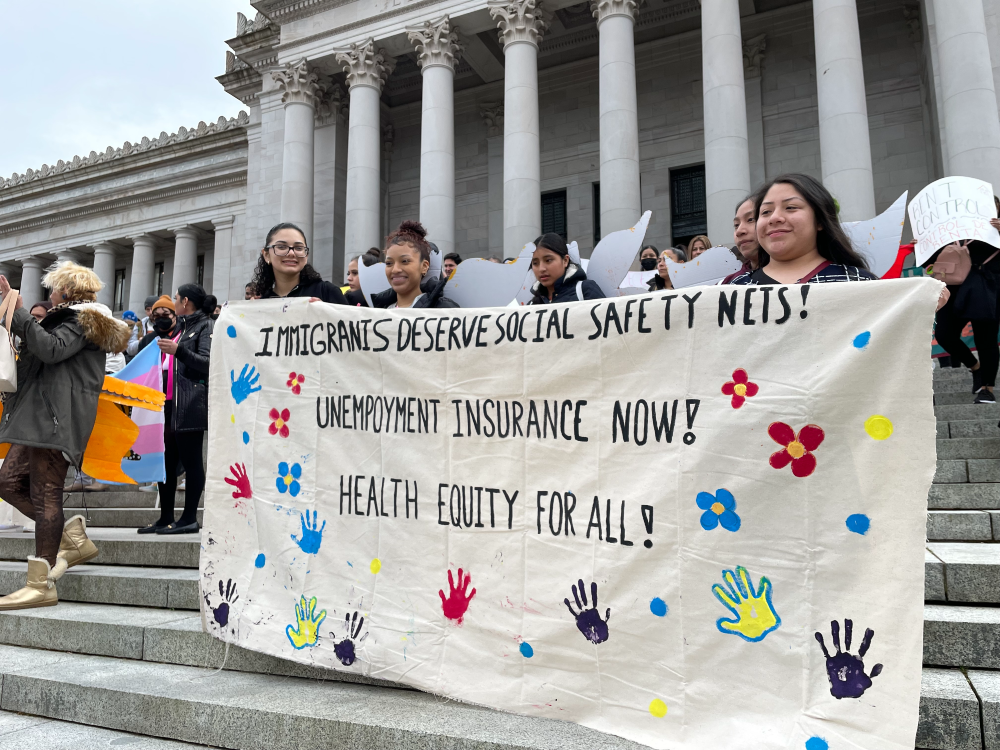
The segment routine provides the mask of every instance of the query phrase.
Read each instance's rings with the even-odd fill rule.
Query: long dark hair
[[[536,238],[533,244],[538,248],[545,248],[555,253],[561,257],[566,257],[569,255],[567,245],[562,236],[556,233],[547,233]]]
[[[253,277],[249,285],[256,296],[262,297],[273,289],[275,282],[275,278],[272,266],[265,260],[263,254],[259,254]],[[293,223],[283,222],[272,227],[266,237],[264,245],[269,246],[274,235],[278,232],[285,229],[295,230],[302,235],[304,242],[308,245],[307,239],[302,229]],[[307,262],[299,274],[299,285],[309,284],[322,280],[321,275]]]
[[[760,209],[768,191],[776,184],[788,184],[795,188],[813,210],[820,229],[816,239],[818,252],[824,259],[833,263],[869,270],[868,262],[855,251],[838,218],[835,201],[831,193],[816,179],[808,175],[800,173],[788,173],[776,177],[769,181],[757,191],[754,198],[755,214],[755,222],[759,222]],[[770,258],[765,249],[758,241],[758,267],[762,268],[769,262]]]
[[[217,299],[214,295],[209,295],[201,285],[194,283],[187,283],[180,286],[177,291],[178,297],[189,299],[196,309],[208,315],[214,313],[215,308],[218,304]]]

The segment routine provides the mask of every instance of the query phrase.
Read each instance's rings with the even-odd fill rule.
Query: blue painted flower
[[[705,511],[702,515],[700,520],[702,527],[706,530],[712,530],[721,524],[724,529],[735,533],[741,527],[741,520],[735,511],[736,501],[732,493],[725,489],[718,489],[715,495],[705,492],[699,492],[696,499],[698,507]]]
[[[300,464],[296,463],[290,466],[285,462],[280,462],[278,468],[278,476],[276,480],[276,485],[279,492],[282,493],[288,492],[293,498],[299,494],[301,487],[298,480],[301,478],[302,472]]]

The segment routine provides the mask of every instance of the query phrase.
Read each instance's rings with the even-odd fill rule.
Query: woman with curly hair
[[[308,262],[309,248],[303,231],[296,225],[286,222],[275,225],[268,233],[250,284],[256,297],[263,299],[294,297],[307,297],[334,304],[347,304],[343,293],[339,287],[328,281],[324,281],[320,275]]]
[[[436,278],[436,274],[430,274],[431,243],[426,240],[426,230],[418,221],[407,220],[402,222],[397,230],[387,237],[385,252],[385,270],[391,289],[372,295],[372,306],[376,308],[452,308],[459,307],[458,303],[442,294],[449,278]]]
[[[0,429],[0,443],[12,444],[0,470],[0,496],[35,523],[35,556],[28,558],[27,586],[0,599],[0,611],[57,605],[56,582],[68,568],[96,557],[99,551],[87,535],[83,515],[63,521],[63,487],[70,462],[79,468],[97,416],[98,401],[105,375],[106,355],[125,351],[130,333],[129,325],[115,319],[107,306],[96,302],[96,293],[104,286],[92,270],[71,262],[63,262],[45,276],[42,283],[51,290],[52,308],[39,323],[30,314],[17,295],[10,330],[22,340],[17,363],[18,391],[6,395]],[[0,295],[15,294],[6,278],[0,275]]]

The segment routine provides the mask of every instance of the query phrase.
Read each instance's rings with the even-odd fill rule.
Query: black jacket
[[[178,319],[181,329],[175,361],[172,400],[172,427],[175,432],[191,432],[208,430],[208,386],[209,364],[214,322],[200,311]],[[143,337],[139,347],[140,351],[160,337],[155,331]],[[164,374],[164,388],[168,382]]]
[[[340,287],[328,281],[319,279],[303,284],[296,285],[286,296],[290,298],[295,297],[314,297],[331,304],[348,304]],[[281,298],[273,288],[262,295],[262,299]]]
[[[648,288],[650,292],[660,291],[667,288],[663,278],[657,273],[648,282]]]
[[[532,288],[533,297],[529,304],[534,305],[578,301],[577,287],[580,283],[584,300],[595,299],[602,299],[606,296],[596,282],[588,280],[584,271],[574,264],[570,262],[562,278],[555,282],[553,298],[549,300],[547,291],[540,283],[536,283]]]
[[[448,279],[435,279],[425,278],[421,283],[421,290],[424,294],[414,302],[413,308],[459,308],[460,304],[449,298],[442,295]],[[397,295],[394,290],[391,289],[372,295],[372,306],[376,308],[387,308],[397,303]]]

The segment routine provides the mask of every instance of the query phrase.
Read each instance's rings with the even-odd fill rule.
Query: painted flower
[[[815,470],[817,463],[816,459],[812,453],[819,447],[825,436],[823,431],[818,425],[810,424],[803,427],[797,435],[789,425],[779,422],[775,422],[768,426],[768,435],[784,448],[770,455],[769,464],[776,469],[781,469],[791,463],[793,475],[797,477],[807,477]]]
[[[282,438],[287,438],[289,435],[288,421],[290,417],[290,413],[288,409],[284,409],[279,412],[276,408],[272,408],[269,413],[270,424],[268,430],[271,435],[279,434]]]
[[[305,379],[304,374],[298,374],[294,372],[291,372],[287,381],[286,384],[291,390],[294,395],[299,395],[301,391],[301,386]]]
[[[704,511],[701,517],[701,525],[706,530],[712,530],[720,525],[725,529],[734,533],[741,527],[741,520],[735,511],[736,501],[732,493],[725,489],[718,489],[714,496],[707,492],[699,492],[696,499],[697,506]]]
[[[759,389],[758,385],[749,381],[747,372],[741,368],[735,370],[732,375],[732,381],[724,383],[721,389],[723,394],[732,397],[731,405],[735,409],[741,408],[747,398],[755,396]]]
[[[285,462],[280,462],[278,468],[278,475],[276,481],[277,490],[281,493],[287,492],[293,497],[297,496],[300,492],[301,486],[298,480],[301,478],[302,472],[300,464],[296,463],[290,465]]]

